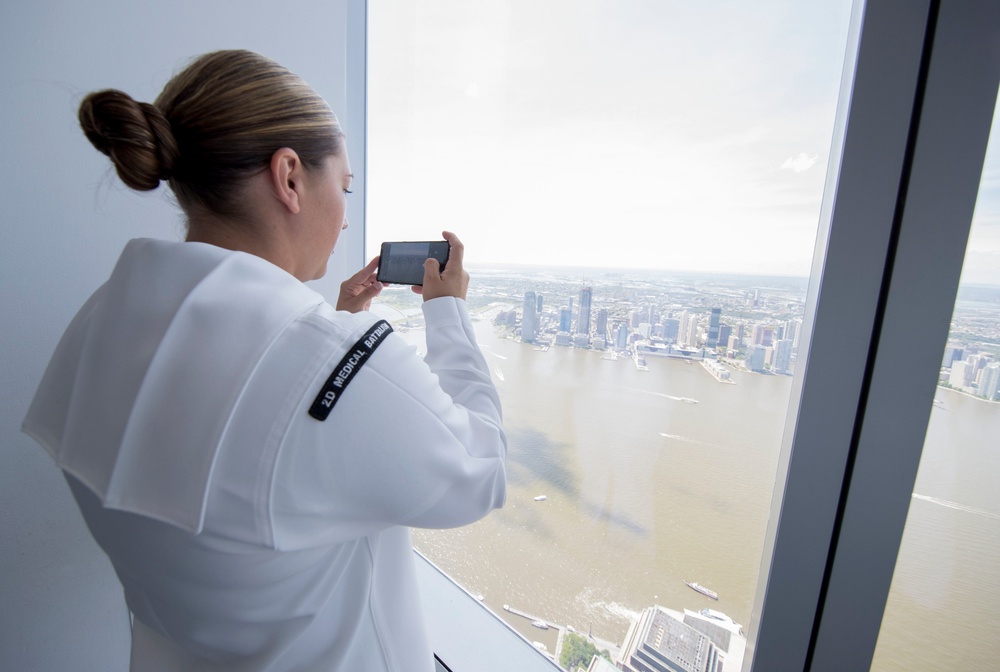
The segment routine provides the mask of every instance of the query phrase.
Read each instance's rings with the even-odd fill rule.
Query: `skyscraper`
[[[628,672],[714,672],[720,668],[720,650],[711,637],[684,621],[672,617],[661,607],[653,607],[643,611],[639,619],[630,627],[618,658],[619,668]]]
[[[747,348],[746,363],[747,368],[755,372],[760,372],[764,371],[764,365],[767,352],[767,347],[759,344],[752,344]]]
[[[664,318],[662,322],[663,332],[663,339],[670,342],[676,342],[679,334],[680,323],[678,319],[674,318]]]
[[[598,310],[596,322],[596,333],[598,338],[607,339],[608,337],[607,325],[608,319],[608,310],[603,308]]]
[[[791,373],[791,356],[794,342],[790,339],[783,339],[776,342],[774,357],[774,370],[778,373]]]
[[[969,364],[965,361],[956,361],[952,363],[951,373],[949,379],[949,384],[954,388],[963,389],[968,386],[970,382],[969,378],[970,368]]]
[[[982,376],[979,388],[979,395],[989,400],[995,399],[1000,391],[1000,363],[995,362],[986,366],[983,370]]]
[[[709,320],[707,336],[706,347],[710,349],[713,349],[717,347],[719,340],[719,328],[721,316],[721,308],[712,308]]]
[[[590,321],[591,311],[592,289],[589,287],[584,287],[580,293],[580,302],[576,333],[587,335],[590,333]]]
[[[719,327],[718,344],[724,346],[728,344],[730,336],[732,335],[732,326],[721,322]]]
[[[570,306],[569,308],[563,308],[560,310],[559,331],[562,332],[571,332],[572,311]]]
[[[527,291],[524,295],[521,334],[521,340],[524,342],[533,343],[536,337],[538,328],[538,317],[536,313],[536,294],[532,291]]]
[[[627,324],[623,323],[619,323],[616,336],[616,348],[622,351],[626,350],[628,346],[628,341],[629,329]]]
[[[686,328],[681,337],[682,342],[691,347],[697,346],[698,340],[699,315],[690,315],[688,318]]]

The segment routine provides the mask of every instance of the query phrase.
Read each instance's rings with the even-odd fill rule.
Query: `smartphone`
[[[428,258],[434,258],[440,263],[440,270],[444,270],[449,255],[450,245],[447,241],[392,242],[383,242],[381,246],[380,259],[377,275],[377,281],[390,284],[423,285],[424,263]]]

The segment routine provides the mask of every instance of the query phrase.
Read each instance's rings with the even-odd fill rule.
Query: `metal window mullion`
[[[899,191],[905,171],[908,141],[930,9],[930,0],[870,0],[855,6],[833,143],[803,327],[809,338],[800,352],[780,458],[749,636],[746,670],[803,670],[807,664],[827,577],[828,561],[838,523],[855,431],[869,367]]]
[[[938,8],[908,180],[900,205],[901,214],[874,358],[840,530],[815,643],[812,670],[868,670],[875,649],[922,450],[967,245],[1000,78],[1000,4],[992,0],[941,0]]]

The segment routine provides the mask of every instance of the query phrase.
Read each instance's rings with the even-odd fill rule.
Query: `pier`
[[[555,647],[554,651],[539,651],[558,664],[563,644],[564,638],[567,633],[573,633],[585,638],[596,646],[598,650],[608,650],[613,658],[617,657],[620,647],[617,643],[599,639],[585,632],[580,632],[569,626],[556,624],[547,620],[504,604],[503,608],[506,612],[525,619],[530,622],[539,621],[545,623],[550,629],[554,629],[557,634]]]

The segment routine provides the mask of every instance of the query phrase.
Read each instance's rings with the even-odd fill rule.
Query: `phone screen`
[[[382,242],[377,281],[392,284],[423,285],[424,263],[426,259],[433,258],[437,260],[443,270],[447,261],[450,245],[447,241],[421,241],[417,242]]]

